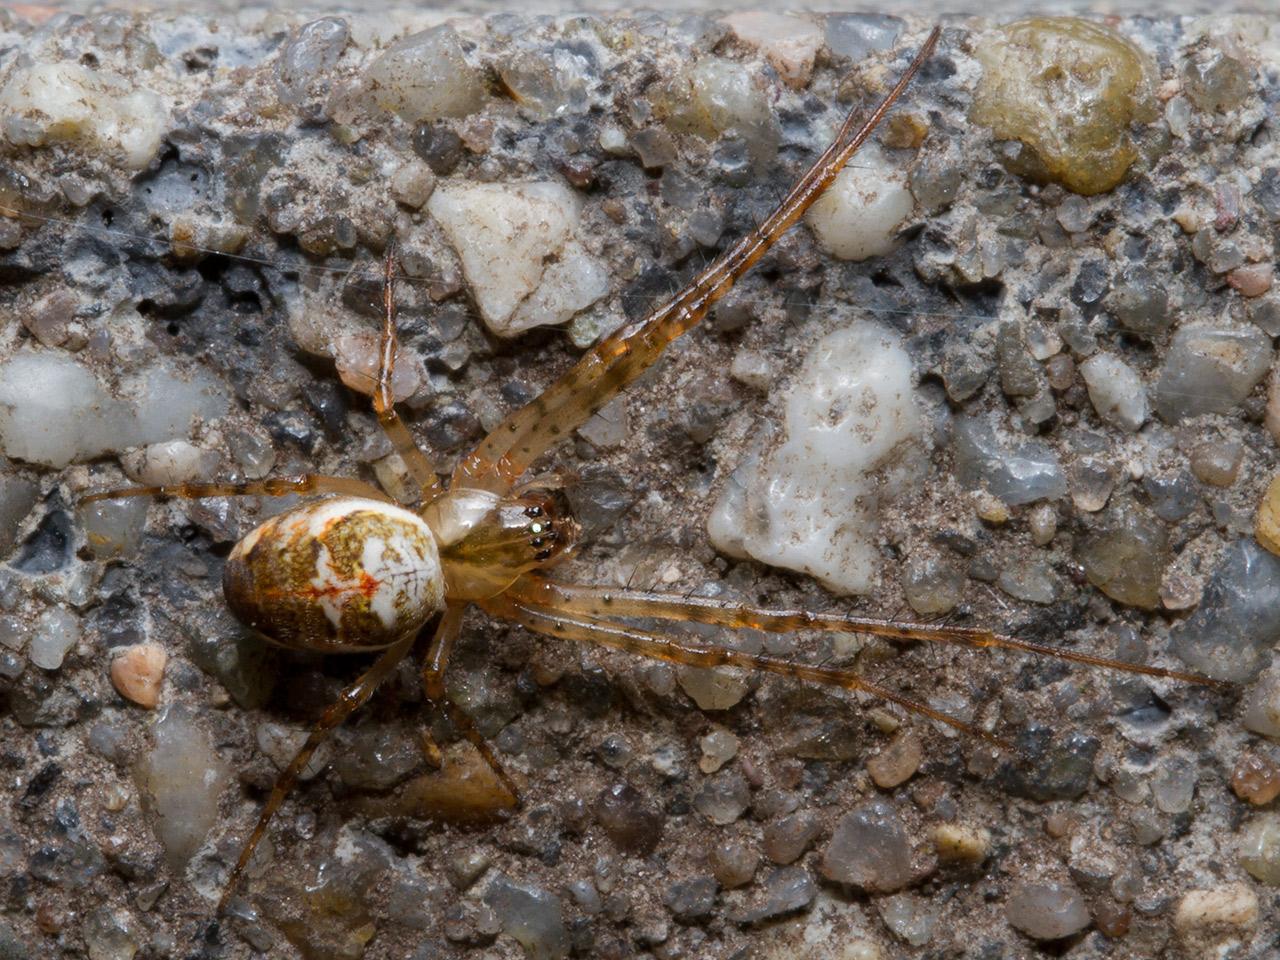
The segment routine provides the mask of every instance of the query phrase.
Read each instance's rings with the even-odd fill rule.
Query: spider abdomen
[[[436,541],[429,527],[415,514],[387,503],[351,497],[338,497],[309,503],[265,521],[235,545],[224,569],[224,591],[230,608],[241,621],[283,646],[327,653],[385,648],[405,635],[422,627],[444,604],[444,582]]]

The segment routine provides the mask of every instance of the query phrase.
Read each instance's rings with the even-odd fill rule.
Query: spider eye
[[[529,524],[529,529],[532,534],[536,536],[542,534],[545,528],[544,524],[537,522]]]

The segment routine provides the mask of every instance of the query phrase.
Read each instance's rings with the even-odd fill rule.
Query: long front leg
[[[758,607],[700,598],[631,590],[566,584],[531,575],[522,578],[507,591],[510,596],[539,607],[593,619],[648,618],[669,621],[690,621],[736,629],[751,629],[780,634],[810,629],[830,633],[871,635],[897,641],[939,642],[986,649],[995,648],[1009,649],[1102,668],[1216,687],[1231,686],[1198,674],[1107,658],[1045,644],[1033,643],[982,628],[919,624],[887,619]]]
[[[81,505],[104,500],[143,497],[168,497],[191,499],[237,496],[282,496],[333,493],[394,503],[380,490],[359,480],[315,474],[302,474],[242,482],[183,483],[168,485],[140,486],[111,489],[87,495],[80,499]]]
[[[448,697],[445,688],[445,676],[467,604],[450,604],[443,615],[425,655],[422,668],[424,692],[429,703],[438,708],[454,728],[475,748],[507,790],[516,806],[521,804],[519,788],[498,759],[491,746],[475,727],[470,717],[464,710],[455,707]]]
[[[380,655],[371,667],[339,695],[338,699],[321,716],[303,745],[286,768],[280,773],[260,814],[255,828],[244,846],[228,879],[218,905],[218,914],[223,911],[271,820],[296,783],[298,778],[315,751],[339,725],[368,700],[374,691],[410,650],[417,635],[411,633]]]
[[[418,489],[420,499],[425,502],[433,499],[442,492],[439,476],[433,463],[424,451],[417,445],[408,429],[395,410],[393,384],[395,358],[398,346],[394,292],[394,249],[388,248],[384,263],[383,299],[384,313],[378,349],[379,367],[373,395],[373,408],[382,428],[405,464]]]
[[[537,606],[509,592],[481,603],[483,608],[495,615],[516,621],[531,630],[549,636],[588,642],[675,664],[708,668],[727,666],[774,674],[812,683],[867,693],[898,705],[909,711],[952,727],[966,734],[1009,750],[1007,742],[980,727],[895,692],[863,677],[852,669],[808,665],[764,654],[756,654],[718,646],[694,644],[611,621]]]
[[[930,55],[941,33],[936,26],[896,85],[854,134],[854,114],[850,113],[835,139],[764,222],[714,261],[677,294],[641,320],[623,325],[581,358],[571,370],[530,403],[512,414],[460,463],[453,474],[453,484],[505,493],[540,455],[568,435],[655,362],[667,345],[694,326],[812,205],[871,134]]]

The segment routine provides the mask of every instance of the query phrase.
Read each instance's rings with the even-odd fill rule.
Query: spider
[[[1196,683],[1213,683],[1193,674],[1119,661],[1016,639],[985,629],[759,607],[680,595],[570,584],[547,576],[578,544],[580,531],[554,475],[527,475],[535,462],[655,363],[667,345],[694,326],[812,205],[884,118],[936,47],[941,28],[934,29],[891,91],[862,124],[851,111],[833,140],[763,223],[731,247],[665,302],[604,338],[537,398],[513,413],[459,462],[446,484],[394,408],[391,384],[397,347],[394,252],[386,253],[383,283],[383,313],[372,407],[421,494],[416,509],[402,507],[380,491],[356,479],[307,474],[239,483],[193,483],[113,489],[89,495],[85,501],[158,496],[197,498],[248,495],[320,495],[261,524],[235,545],[225,566],[224,591],[231,610],[244,623],[285,648],[325,653],[382,652],[327,710],[276,782],[223,888],[217,912],[222,912],[274,817],[321,742],[360,707],[422,638],[421,674],[426,698],[484,758],[517,804],[520,791],[465,712],[454,709],[445,693],[445,675],[468,605],[547,636],[587,642],[681,665],[742,668],[867,693],[991,743],[1006,745],[989,731],[895,692],[844,667],[808,665],[769,655],[689,642],[631,625],[634,620],[694,622],[731,630],[748,629],[779,633],[805,630],[1017,650],[1095,666]]]

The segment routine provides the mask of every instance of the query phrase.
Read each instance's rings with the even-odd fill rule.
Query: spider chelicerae
[[[417,645],[422,651],[421,671],[426,698],[474,746],[517,803],[520,790],[466,713],[453,708],[445,692],[445,675],[466,609],[474,604],[493,617],[512,621],[536,633],[578,640],[686,666],[732,666],[867,693],[991,743],[1004,744],[991,732],[878,684],[845,667],[803,664],[775,656],[695,643],[635,626],[634,621],[678,621],[779,633],[803,630],[1019,650],[1091,665],[1186,681],[1211,683],[1194,675],[1026,642],[985,629],[759,607],[697,597],[572,584],[547,575],[576,547],[581,532],[553,475],[529,475],[535,463],[653,364],[668,344],[694,326],[808,209],[877,127],[932,52],[940,34],[936,27],[892,90],[864,122],[851,111],[836,136],[765,221],[648,314],[610,333],[538,397],[513,413],[459,462],[446,483],[394,409],[392,382],[397,345],[393,252],[385,259],[383,315],[372,407],[420,494],[413,510],[360,480],[311,474],[240,483],[195,483],[114,489],[92,494],[86,501],[155,496],[193,497],[319,495],[262,523],[234,546],[224,570],[227,603],[239,619],[282,647],[324,653],[381,651],[375,661],[324,713],[295,757],[280,774],[223,890],[222,911],[274,816],[323,740],[359,707]]]

